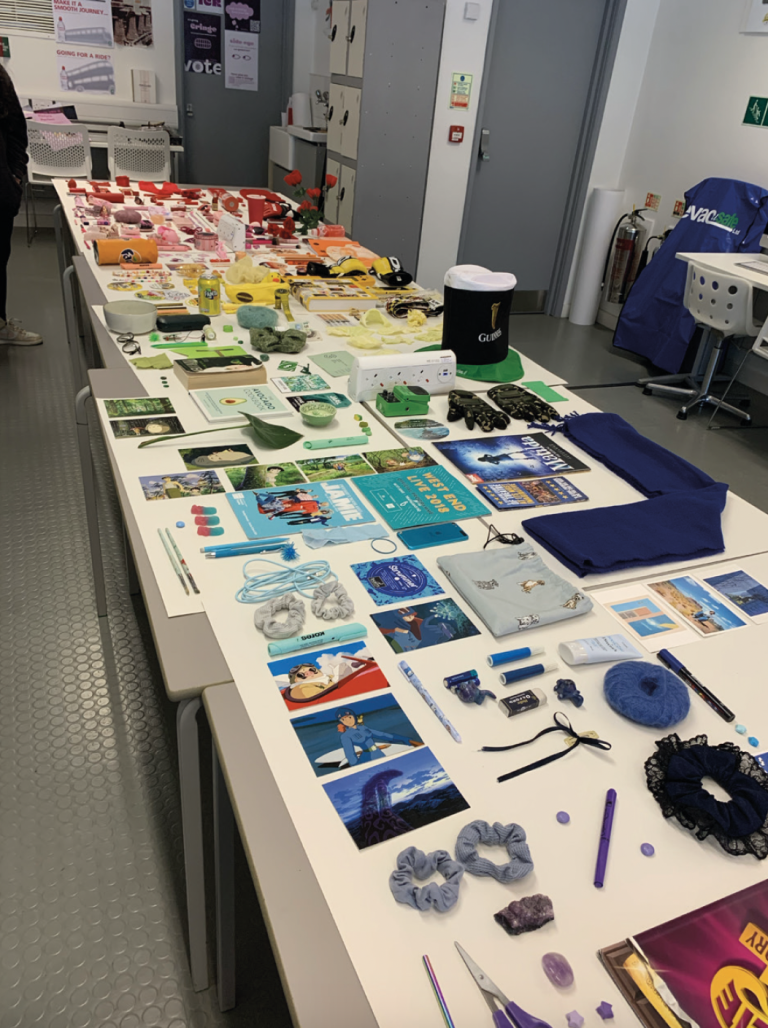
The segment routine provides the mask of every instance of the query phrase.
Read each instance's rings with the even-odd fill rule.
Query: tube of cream
[[[558,653],[565,662],[570,665],[590,664],[611,661],[634,660],[641,660],[645,659],[626,637],[620,634],[606,636],[601,636],[560,643],[558,647]]]

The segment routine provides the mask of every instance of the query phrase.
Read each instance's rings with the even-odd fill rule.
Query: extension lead
[[[272,642],[268,643],[268,652],[270,656],[286,655],[303,649],[321,647],[331,644],[335,644],[347,642],[367,636],[367,629],[364,625],[357,623],[352,623],[333,629],[310,633],[289,639]]]

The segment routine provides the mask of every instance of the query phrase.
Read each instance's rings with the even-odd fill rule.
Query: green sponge
[[[297,353],[303,349],[306,343],[306,334],[296,329],[289,329],[283,332],[278,332],[273,329],[263,328],[250,328],[250,341],[253,349],[263,353],[275,352],[288,353]]]
[[[244,328],[263,328],[274,329],[278,321],[278,311],[272,308],[254,305],[245,305],[238,308],[237,313],[237,320],[239,325]]]

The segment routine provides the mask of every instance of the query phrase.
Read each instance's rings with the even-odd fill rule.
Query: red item
[[[294,168],[289,174],[284,177],[284,181],[291,186],[297,186],[301,184],[302,180],[301,172]]]
[[[319,188],[308,188],[306,191],[307,195],[313,199],[319,199],[322,194],[322,190]]]
[[[202,194],[202,190],[198,188],[187,188],[178,190],[181,196],[186,200],[190,201],[194,200],[195,201],[199,200]]]
[[[158,189],[158,183],[154,182],[140,180],[138,186],[143,192],[150,193],[156,196],[162,196],[169,197],[179,192],[178,186],[172,183],[164,182]]]
[[[95,180],[88,183],[96,190],[109,190],[110,186],[110,181],[95,181]]]
[[[238,194],[247,200],[250,197],[260,197],[265,200],[279,203],[282,200],[279,194],[267,189],[247,187],[240,190]]]
[[[265,200],[263,197],[251,196],[247,196],[248,212],[248,222],[262,224],[264,218]]]
[[[328,188],[332,188],[336,185],[338,181],[338,177],[331,174],[327,174],[325,178],[325,183]]]
[[[464,126],[458,125],[451,125],[449,128],[449,132],[448,141],[452,143],[459,143],[463,141],[464,137]]]
[[[312,206],[308,200],[303,200],[298,207],[299,212],[307,210],[311,210]]]
[[[115,181],[118,186],[126,187],[130,185],[130,180],[129,176],[125,175],[120,175],[116,177]]]
[[[89,200],[99,201],[100,200],[112,203],[124,203],[125,199],[125,195],[120,192],[113,192],[101,191],[86,194]]]

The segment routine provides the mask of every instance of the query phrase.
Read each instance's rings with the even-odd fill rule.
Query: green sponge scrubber
[[[289,329],[283,332],[278,332],[273,329],[265,328],[250,328],[250,341],[253,349],[262,353],[278,352],[285,353],[297,353],[303,349],[306,343],[306,334],[296,329]]]
[[[278,311],[273,308],[263,306],[251,305],[245,305],[238,308],[237,313],[237,320],[239,325],[244,328],[274,329],[278,321]]]

